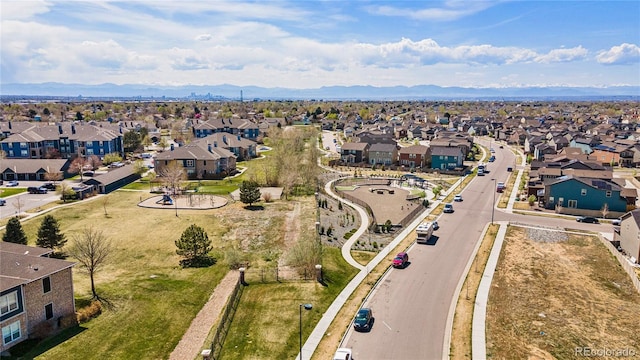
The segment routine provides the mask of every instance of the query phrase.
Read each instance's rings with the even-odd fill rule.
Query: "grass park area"
[[[216,285],[229,269],[225,259],[229,251],[243,249],[242,256],[253,264],[265,261],[265,254],[282,253],[282,229],[285,217],[292,212],[294,202],[276,202],[264,204],[264,210],[248,211],[239,202],[214,210],[180,210],[177,217],[174,211],[138,208],[141,192],[129,191],[118,191],[103,197],[94,198],[48,212],[59,221],[61,230],[70,241],[89,225],[102,231],[115,248],[106,266],[96,274],[96,287],[99,295],[105,299],[102,315],[40,343],[29,340],[13,348],[14,358],[65,359],[88,359],[100,354],[116,359],[152,359],[167,358],[182,337],[192,320],[208,299]],[[185,269],[180,267],[175,242],[190,224],[196,224],[206,231],[214,247],[213,254],[219,262],[210,267]],[[327,308],[334,295],[350,276],[349,267],[335,259],[338,255],[326,252],[325,268],[330,286],[306,290],[299,295],[300,299],[308,297],[318,309]],[[273,284],[262,298],[272,315],[288,311],[286,304],[278,305],[278,299],[291,295],[291,284]],[[87,305],[91,296],[89,277],[77,265],[73,271],[77,309]],[[35,217],[22,223],[30,245],[34,245],[42,217]],[[280,328],[278,338],[295,338],[297,327]],[[313,196],[300,199],[304,204],[302,214],[315,210]],[[293,353],[295,346],[280,344],[279,353]],[[249,288],[242,300],[251,300],[253,287]],[[314,288],[314,281],[297,286]]]

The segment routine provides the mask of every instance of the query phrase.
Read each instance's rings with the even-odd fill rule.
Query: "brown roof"
[[[0,292],[19,285],[26,284],[74,266],[73,262],[46,257],[41,255],[47,254],[49,251],[36,247],[32,247],[24,245],[0,242]]]

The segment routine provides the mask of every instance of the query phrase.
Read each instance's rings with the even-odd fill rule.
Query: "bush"
[[[76,314],[77,316],[77,322],[81,324],[86,322],[96,317],[101,314],[102,310],[100,301],[94,300],[89,306],[79,309]]]

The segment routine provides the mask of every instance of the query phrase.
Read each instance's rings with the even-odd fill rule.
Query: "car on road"
[[[499,148],[502,149],[505,147],[502,145],[500,145]]]
[[[6,186],[9,187],[15,187],[19,185],[19,182],[14,180],[7,182]]]
[[[490,150],[491,153],[495,153],[495,151],[492,147]]]
[[[46,194],[48,191],[49,190],[43,187],[28,187],[27,189],[28,193],[33,194]]]
[[[399,252],[393,260],[392,265],[395,268],[402,268],[406,267],[409,258],[407,253],[405,252]]]
[[[353,360],[352,351],[352,349],[348,348],[338,348],[333,357],[333,360]]]
[[[1,198],[0,199],[0,206],[5,206],[6,204],[6,200]]]
[[[615,219],[614,219],[611,221],[612,225],[616,226],[620,226],[621,224],[621,219],[619,218]]]
[[[452,213],[454,212],[453,205],[452,203],[449,203],[445,204],[443,211],[445,213]]]
[[[502,193],[506,188],[505,184],[503,183],[505,182],[498,182],[496,187],[496,191],[500,193]]]
[[[479,176],[484,176],[485,174],[485,173],[484,169],[478,169],[477,174]]]
[[[589,216],[580,216],[576,218],[577,223],[578,222],[589,223],[599,224],[599,220],[597,218]]]
[[[488,160],[490,162],[494,162],[495,160],[495,156],[492,155]]]
[[[330,150],[329,146],[327,146],[326,145],[325,150]]]
[[[439,229],[439,225],[437,221],[433,221],[432,224],[433,230],[437,230]]]
[[[507,172],[512,172],[513,170],[513,168],[511,167],[507,167]]]
[[[457,202],[462,202],[463,200],[462,195],[460,194],[458,194],[454,196],[454,201]]]
[[[354,329],[357,331],[370,331],[373,321],[373,314],[371,308],[361,308],[356,315],[354,322]]]

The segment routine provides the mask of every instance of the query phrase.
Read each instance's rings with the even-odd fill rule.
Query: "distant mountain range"
[[[267,88],[254,86],[218,85],[207,86],[199,85],[169,86],[139,85],[130,84],[124,85],[109,84],[91,85],[55,83],[43,83],[21,84],[16,83],[0,85],[0,95],[3,99],[24,97],[79,98],[129,98],[154,99],[235,100],[251,101],[256,100],[393,100],[511,100],[534,99],[557,100],[640,100],[640,86],[592,87],[531,87],[485,88],[443,87],[432,85],[382,87],[366,86],[333,86],[311,89]]]

